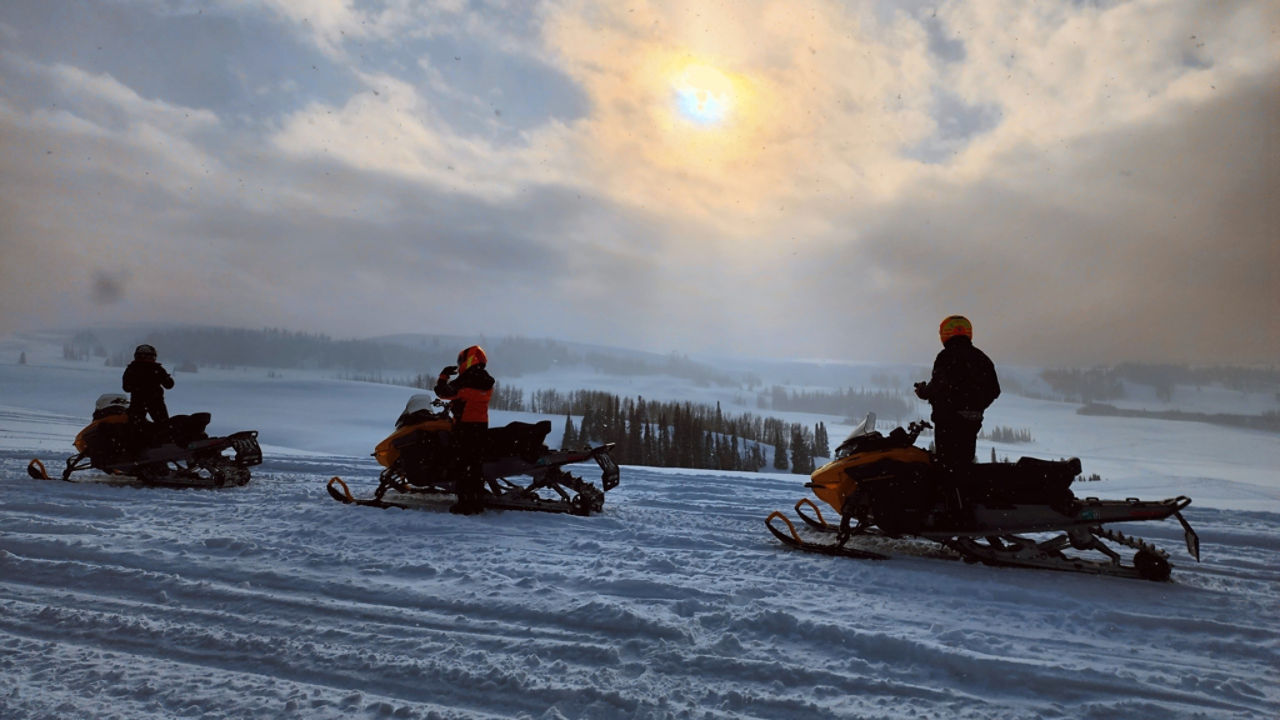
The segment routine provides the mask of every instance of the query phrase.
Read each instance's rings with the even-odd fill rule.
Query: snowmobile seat
[[[185,446],[195,441],[209,438],[205,431],[211,419],[211,414],[206,412],[188,414],[182,414],[171,416],[169,420],[169,429],[172,440],[178,445]]]
[[[546,451],[545,438],[550,433],[552,425],[548,419],[534,423],[512,422],[503,427],[489,428],[487,437],[488,441],[487,455],[493,458],[510,457],[520,457],[531,462],[536,460]]]
[[[963,485],[965,495],[974,500],[996,505],[1031,504],[1045,504],[1057,507],[1067,507],[1074,498],[1069,486],[1081,471],[1079,458],[1053,461],[1024,457],[1013,463],[996,463],[974,464]]]

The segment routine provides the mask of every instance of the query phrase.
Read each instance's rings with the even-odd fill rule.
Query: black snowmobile
[[[602,511],[605,493],[619,484],[620,470],[609,454],[613,443],[584,450],[549,450],[544,442],[552,423],[546,420],[535,423],[514,422],[489,429],[483,469],[485,488],[481,502],[488,508],[560,512],[583,516]],[[376,446],[373,456],[383,468],[376,491],[371,498],[355,498],[346,483],[336,476],[326,485],[330,495],[340,502],[379,507],[424,508],[418,500],[455,494],[455,482],[451,475],[454,463],[450,440],[452,421],[447,403],[427,395],[414,395],[397,421],[395,431]],[[563,466],[594,459],[602,471],[600,488],[568,473]],[[515,481],[525,477],[523,484]]]
[[[128,418],[128,398],[118,393],[108,393],[98,399],[91,423],[80,431],[73,442],[78,453],[68,458],[60,479],[73,482],[72,473],[93,468],[107,474],[91,481],[116,484],[168,487],[223,487],[245,485],[250,479],[249,467],[261,463],[262,455],[255,431],[242,431],[223,437],[209,437],[205,431],[212,416],[207,412],[171,416],[165,428],[151,422],[135,423]],[[40,459],[32,459],[27,471],[34,479],[51,479]]]
[[[874,430],[874,414],[870,414],[837,449],[834,460],[815,471],[806,487],[840,514],[839,524],[828,524],[816,504],[804,497],[794,507],[809,529],[836,536],[834,542],[805,540],[784,513],[775,510],[764,522],[773,535],[787,545],[807,551],[879,560],[888,556],[872,548],[885,545],[884,538],[914,537],[940,544],[968,562],[1051,569],[1160,580],[1170,578],[1169,554],[1140,539],[1103,527],[1111,523],[1159,520],[1173,516],[1181,523],[1188,552],[1199,561],[1199,538],[1180,513],[1192,501],[1184,496],[1157,501],[1077,498],[1069,487],[1082,470],[1078,458],[1050,461],[1024,457],[1013,463],[976,463],[960,473],[948,472],[936,465],[928,451],[913,445],[921,430],[932,426],[922,420],[884,435]],[[1112,545],[1135,551],[1128,563]],[[1094,557],[1067,555],[1068,549],[1096,552]],[[1046,539],[1034,539],[1030,534],[1054,534]],[[774,524],[777,519],[786,524],[785,530]]]

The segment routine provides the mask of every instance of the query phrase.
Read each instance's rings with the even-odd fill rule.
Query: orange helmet
[[[959,315],[950,315],[941,322],[939,330],[941,342],[945,345],[948,340],[955,336],[962,335],[972,339],[973,332],[971,324],[969,320],[963,316]]]
[[[458,355],[457,360],[457,364],[459,372],[464,372],[470,368],[477,365],[482,367],[487,364],[487,357],[482,347],[473,345],[461,351]]]

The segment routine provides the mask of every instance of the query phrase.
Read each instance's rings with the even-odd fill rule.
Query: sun
[[[690,64],[678,72],[672,83],[677,107],[682,117],[697,125],[709,127],[722,125],[730,119],[735,109],[735,82],[728,75],[713,67],[702,64]]]

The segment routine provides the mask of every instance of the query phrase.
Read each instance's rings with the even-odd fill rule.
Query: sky
[[[1270,363],[1280,356],[1280,6],[1271,0],[1094,2],[1002,0],[964,2],[443,0],[250,0],[7,0],[0,10],[0,333],[101,324],[174,322],[303,330],[347,338],[418,332],[548,337],[678,353],[929,362],[938,349],[937,323],[954,312],[972,319],[976,343],[999,363],[1063,366],[1121,362]]]

